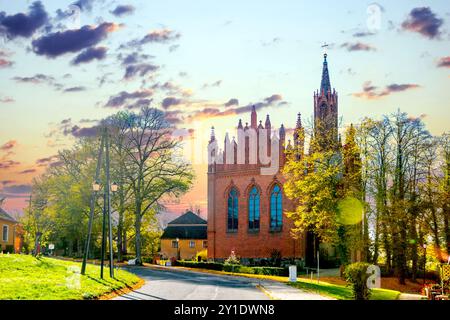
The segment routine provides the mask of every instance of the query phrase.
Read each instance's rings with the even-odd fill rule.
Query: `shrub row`
[[[176,261],[176,265],[193,268],[199,268],[213,270],[229,272],[242,273],[249,274],[266,275],[285,276],[289,276],[289,271],[287,268],[275,267],[253,267],[240,265],[236,265],[226,264],[214,262],[206,262],[184,261]]]

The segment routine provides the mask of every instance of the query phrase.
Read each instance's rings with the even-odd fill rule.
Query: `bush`
[[[234,265],[238,265],[240,264],[240,260],[239,259],[236,255],[234,251],[235,250],[232,250],[230,256],[225,260],[225,264]]]
[[[352,287],[353,295],[355,300],[369,300],[371,292],[367,285],[367,280],[369,276],[367,273],[367,269],[370,264],[361,262],[357,262],[346,266],[344,273],[346,280]]]
[[[234,264],[225,264],[213,262],[202,262],[190,261],[178,260],[175,265],[182,266],[192,268],[199,268],[212,270],[229,272],[250,274],[263,275],[288,276],[289,272],[287,268],[271,267],[253,267]]]
[[[175,264],[175,265],[187,267],[192,268],[200,268],[212,270],[222,271],[223,269],[223,264],[219,263],[211,262],[201,262],[191,261],[177,260]]]
[[[207,259],[207,249],[205,249],[199,252],[197,252],[196,257],[196,261],[206,261]]]

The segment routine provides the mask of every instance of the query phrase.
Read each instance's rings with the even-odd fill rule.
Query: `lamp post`
[[[100,184],[98,181],[102,164],[102,159],[103,151],[105,154],[105,169],[106,179],[103,192],[104,204],[103,209],[102,232],[101,261],[100,275],[103,279],[103,274],[106,246],[106,219],[108,219],[109,243],[109,248],[110,254],[109,258],[110,270],[110,277],[114,278],[113,251],[112,220],[111,215],[111,192],[113,193],[118,190],[118,185],[110,182],[110,169],[109,146],[108,131],[106,127],[105,127],[102,134],[101,145],[99,151],[96,172],[95,180],[92,186],[93,193],[91,199],[90,218],[89,216],[88,232],[86,244],[82,265],[81,274],[85,274],[87,258],[88,258],[89,248],[91,237],[93,220],[97,194],[101,188]]]
[[[426,281],[426,253],[427,245],[425,242],[422,246],[424,250],[424,267],[423,265],[424,269],[423,284],[425,287]]]
[[[176,238],[177,248],[177,260],[180,260],[181,259],[180,255],[180,251],[179,238]]]

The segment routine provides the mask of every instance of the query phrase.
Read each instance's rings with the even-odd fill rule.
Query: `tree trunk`
[[[412,281],[416,281],[418,270],[418,237],[416,227],[416,223],[415,218],[412,222],[410,233],[410,239],[414,240],[411,244],[410,249],[411,249],[412,269]]]
[[[136,258],[136,264],[140,265],[142,264],[141,249],[141,218],[142,220],[141,213],[141,206],[139,203],[136,207],[135,216],[135,238]]]

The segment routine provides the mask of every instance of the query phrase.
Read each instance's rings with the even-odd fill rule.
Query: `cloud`
[[[4,187],[5,186],[16,182],[12,180],[2,180],[1,182],[0,180],[0,185],[1,183]]]
[[[414,84],[393,84],[387,85],[384,89],[380,91],[377,86],[372,85],[372,84],[369,80],[363,84],[363,91],[361,92],[351,94],[355,97],[370,100],[375,100],[387,96],[391,94],[405,91],[413,89],[420,88],[420,85]]]
[[[72,87],[64,89],[64,92],[70,93],[73,92],[80,92],[88,90],[85,88],[87,87],[81,86],[74,86],[76,87]]]
[[[138,75],[138,76],[143,77],[147,75],[147,74],[155,71],[159,69],[159,67],[155,65],[146,63],[143,63],[139,64],[134,64],[126,66],[124,77],[124,79],[131,79]]]
[[[3,58],[0,58],[0,68],[6,68],[11,67],[14,63],[11,61],[7,60]]]
[[[341,48],[346,48],[348,52],[357,51],[376,51],[376,48],[368,44],[365,44],[360,42],[352,43],[346,42],[341,45]]]
[[[135,9],[132,5],[119,5],[110,13],[117,17],[121,17],[125,15],[128,15],[133,13]]]
[[[190,115],[189,117],[191,120],[201,118],[221,117],[223,116],[236,115],[251,112],[254,106],[256,111],[272,106],[274,106],[277,101],[279,106],[285,103],[281,95],[279,94],[274,94],[270,96],[265,98],[264,98],[262,102],[255,103],[251,103],[245,106],[238,107],[228,107],[223,111],[218,107],[210,106],[205,108]]]
[[[182,121],[181,117],[182,113],[180,110],[172,110],[170,111],[165,111],[165,119],[171,124],[180,124]]]
[[[17,82],[26,83],[40,84],[41,83],[51,83],[55,80],[54,77],[43,74],[36,74],[36,75],[29,77],[20,77],[18,76],[11,78]]]
[[[137,52],[134,52],[124,56],[125,55],[120,54],[118,56],[118,58],[121,62],[121,64],[126,66],[127,65],[140,63],[152,57],[151,55],[145,54],[141,54]]]
[[[93,47],[85,50],[75,57],[76,58],[72,61],[72,65],[77,65],[83,63],[87,63],[92,61],[96,59],[97,60],[101,60],[105,58],[106,56],[107,48],[105,47]]]
[[[268,105],[272,104],[277,101],[281,101],[282,100],[282,96],[278,94],[275,94],[271,96],[264,99],[264,102],[265,100]]]
[[[75,2],[72,5],[78,6],[81,10],[86,11],[92,11],[93,5],[94,0],[79,0]]]
[[[133,40],[129,42],[125,45],[121,45],[120,48],[131,47],[139,47],[146,44],[151,43],[168,43],[176,40],[180,38],[182,34],[177,33],[172,30],[166,28],[164,29],[160,29],[151,31],[142,38]]]
[[[31,185],[23,184],[19,184],[21,185],[10,185],[6,186],[3,188],[3,192],[11,194],[29,194],[31,191],[32,190]]]
[[[361,31],[363,32],[357,32],[353,34],[353,37],[366,37],[375,35],[377,33],[374,33],[366,31]]]
[[[235,106],[239,105],[239,100],[235,98],[233,98],[231,99],[223,105],[226,107]]]
[[[141,90],[133,92],[129,93],[130,92],[123,91],[116,95],[110,97],[108,101],[105,105],[105,107],[118,108],[122,107],[124,104],[130,100],[133,100],[141,98],[145,98],[149,97],[153,95],[153,91],[151,90]]]
[[[20,171],[19,174],[27,174],[34,173],[38,170],[34,169],[28,169],[26,170]]]
[[[218,80],[212,83],[205,83],[202,87],[202,88],[215,87],[220,87],[222,83],[222,80]]]
[[[89,47],[94,46],[106,38],[108,34],[117,30],[119,26],[113,23],[105,22],[95,27],[87,25],[79,29],[76,29],[64,31],[60,31],[43,36],[33,41],[32,44],[33,51],[38,55],[43,55],[49,58],[54,58],[67,53],[73,52],[77,52]]]
[[[438,67],[449,68],[450,68],[450,56],[446,57],[444,57],[440,59],[437,65]]]
[[[8,141],[4,144],[1,147],[0,145],[0,150],[3,151],[8,151],[16,147],[17,145],[17,141],[15,140],[12,140]]]
[[[0,169],[9,169],[18,165],[20,165],[20,162],[15,161],[11,160],[0,161]]]
[[[98,134],[99,128],[98,126],[88,127],[80,127],[77,125],[73,125],[70,129],[66,130],[63,131],[63,134],[67,136],[67,135],[71,135],[77,138],[88,137],[94,137]]]
[[[178,105],[182,103],[182,100],[174,97],[166,97],[162,102],[161,104],[164,109],[168,109],[169,107]]]
[[[55,81],[55,77],[43,74],[36,74],[33,76],[28,76],[24,77],[16,76],[11,79],[19,83],[32,84],[46,84],[53,87],[57,90],[58,90],[62,89],[63,85]]]
[[[142,98],[144,99],[139,99],[137,100],[133,103],[126,105],[125,109],[140,109],[144,107],[148,107],[151,103],[154,100],[152,99],[148,99]]]
[[[0,103],[11,103],[16,101],[11,97],[0,97]]]
[[[429,7],[421,7],[417,8],[413,8],[408,17],[402,24],[402,29],[412,32],[416,32],[429,39],[439,38],[441,34],[440,28],[443,24],[444,20],[437,17],[435,13],[433,13]]]
[[[9,39],[13,39],[17,37],[21,37],[28,38],[32,36],[35,32],[37,30],[48,22],[48,15],[40,1],[36,1],[30,5],[28,14],[23,13],[19,13],[12,15],[7,15],[4,11],[0,12],[0,35],[4,35]]]
[[[49,165],[49,164],[59,160],[59,157],[56,155],[55,155],[47,157],[38,159],[35,161],[36,165],[41,166],[45,166]]]

